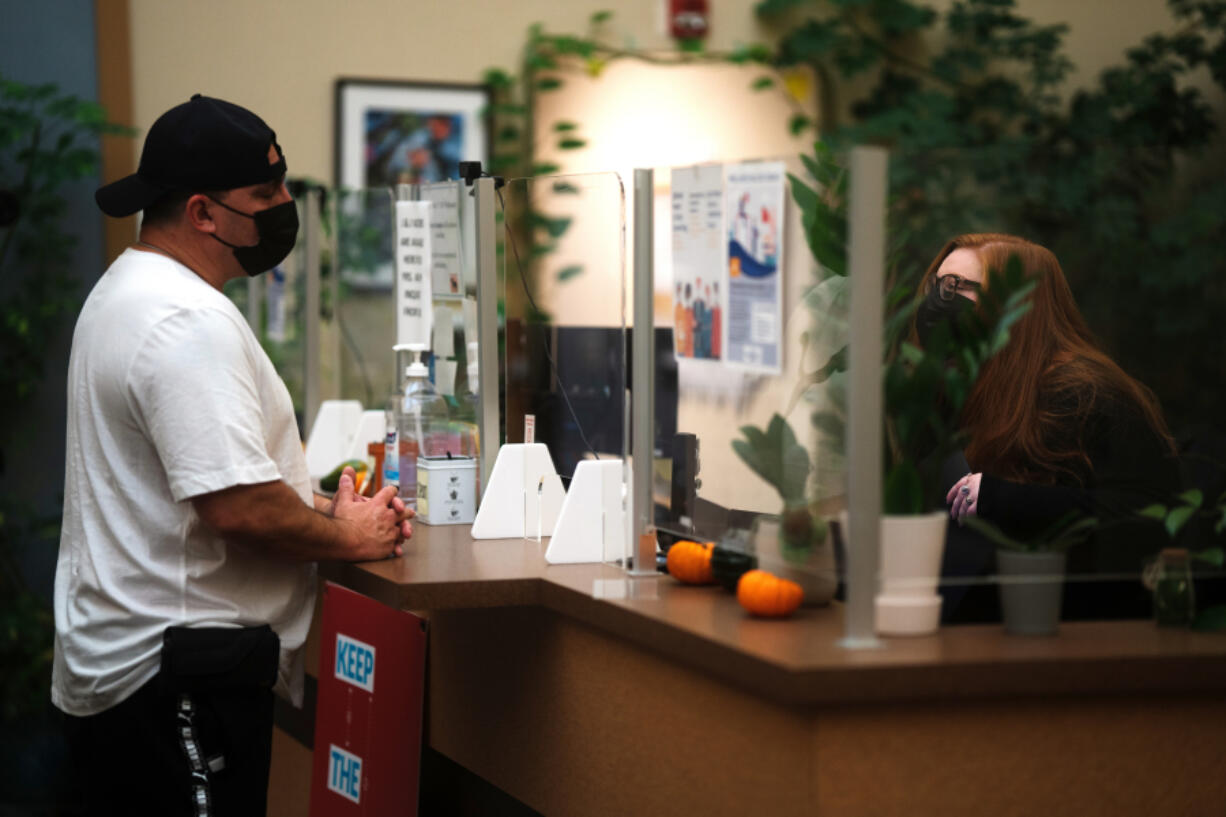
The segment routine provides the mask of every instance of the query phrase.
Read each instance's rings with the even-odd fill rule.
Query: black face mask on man
[[[933,330],[943,321],[951,321],[951,331],[956,335],[956,323],[959,315],[974,307],[974,301],[960,294],[956,294],[952,300],[945,300],[940,293],[940,287],[933,285],[917,309],[915,324],[920,344],[926,346]]]
[[[232,249],[236,258],[243,269],[249,276],[257,276],[271,269],[285,259],[293,248],[296,241],[299,225],[299,220],[295,203],[291,200],[252,214],[245,213],[210,197],[214,202],[236,214],[253,219],[257,230],[258,242],[254,245],[245,246],[232,244],[212,233],[215,239]]]

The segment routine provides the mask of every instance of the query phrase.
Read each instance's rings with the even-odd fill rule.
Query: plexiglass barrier
[[[431,384],[445,399],[448,411],[447,450],[458,456],[478,456],[476,396],[478,382],[474,205],[468,189],[459,181],[410,186],[336,191],[312,187],[297,195],[301,227],[296,247],[284,264],[266,275],[229,285],[226,291],[244,311],[290,390],[304,438],[309,432],[313,418],[322,400],[357,400],[366,410],[385,411],[393,400],[399,400],[409,355],[392,351],[397,342],[393,213],[397,198],[431,202],[433,332],[426,357]]]
[[[550,486],[551,480],[542,481],[540,463],[532,456],[525,457],[525,531],[530,537],[554,527],[549,522],[561,511],[559,487],[572,490],[577,476],[586,471],[615,498],[615,508],[600,504],[605,490],[595,490],[583,503],[597,521],[585,531],[586,542],[575,542],[574,549],[599,548],[599,560],[624,561],[626,536],[618,518],[623,500],[624,469],[611,463],[628,463],[627,332],[628,293],[625,240],[626,194],[621,178],[615,173],[510,180],[500,192],[499,209],[504,229],[502,256],[505,296],[505,426],[507,443],[523,443],[529,438],[546,446],[561,483]]]
[[[1059,197],[1022,196],[992,185],[990,175],[956,186],[976,157],[931,153],[891,157],[888,208],[868,217],[885,223],[881,352],[882,450],[881,516],[872,612],[882,635],[930,633],[940,624],[1001,623],[1014,633],[1055,632],[1060,621],[1154,617],[1162,624],[1213,626],[1224,599],[1221,549],[1226,535],[1226,438],[1220,416],[1223,383],[1216,355],[1182,355],[1177,350],[1216,348],[1211,319],[1226,303],[1209,234],[1199,227],[1196,191],[1177,196],[1165,212],[1131,211],[1127,232],[1099,212],[1053,205]],[[725,551],[753,555],[759,566],[801,582],[810,602],[842,597],[857,577],[845,572],[857,543],[847,535],[848,485],[863,464],[848,458],[848,405],[851,267],[848,159],[826,153],[784,166],[795,177],[786,187],[780,260],[782,318],[777,336],[754,291],[739,297],[736,281],[770,255],[761,245],[773,212],[760,200],[749,165],[656,170],[657,330],[655,517],[663,547],[680,538],[717,542]],[[735,339],[780,338],[780,366],[735,357]],[[938,270],[948,241],[965,233],[967,249]],[[1039,179],[1034,189],[1058,188],[1060,179]],[[749,173],[738,188],[733,171]]]
[[[761,568],[801,583],[809,603],[824,603],[833,597],[838,585],[832,540],[819,527],[842,506],[845,489],[842,441],[826,439],[811,419],[829,398],[817,379],[816,365],[846,346],[846,279],[816,264],[806,241],[805,222],[793,200],[787,176],[805,174],[800,158],[655,169],[655,302],[656,359],[654,517],[662,550],[683,539],[717,543],[725,553],[752,556]]]
[[[263,275],[229,282],[223,290],[246,316],[256,336],[288,388],[303,436],[308,430],[307,372],[308,298],[308,259],[307,255],[308,211],[312,208],[319,214],[325,197],[317,187],[295,197],[301,227],[294,249],[282,263]],[[309,410],[312,417],[316,405]]]
[[[949,519],[940,564],[941,619],[946,623],[1003,622],[1010,633],[1051,633],[1060,621],[1154,617],[1168,624],[1211,623],[1204,611],[1222,603],[1221,548],[1226,537],[1226,437],[1220,355],[1202,352],[1222,346],[1213,319],[1226,305],[1221,256],[1205,226],[1206,184],[1192,177],[1168,184],[1179,173],[1159,151],[1142,151],[1093,178],[1050,164],[1028,169],[1025,187],[1013,187],[976,153],[930,151],[892,156],[891,276],[921,300],[915,315],[918,334],[897,340],[886,378],[886,408],[895,432],[906,422],[916,427],[895,441],[887,459],[895,464],[909,457],[936,489],[922,504]],[[923,367],[944,377],[943,403],[921,411]],[[948,333],[927,319],[938,312],[961,307],[964,297],[976,301],[971,311],[979,321],[949,323]],[[968,234],[947,259],[947,241]],[[928,445],[928,459],[912,452]]]

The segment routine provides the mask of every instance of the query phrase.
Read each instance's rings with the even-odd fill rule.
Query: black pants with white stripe
[[[270,689],[245,688],[184,694],[170,691],[156,677],[131,697],[103,713],[86,717],[66,716],[66,732],[82,798],[90,815],[140,815],[244,817],[265,815],[271,750],[273,703]]]

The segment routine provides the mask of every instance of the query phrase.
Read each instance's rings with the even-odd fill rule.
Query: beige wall
[[[618,9],[609,27],[613,42],[652,47],[668,44],[660,29],[660,0],[554,2],[550,0],[415,0],[213,0],[202,4],[179,0],[130,0],[134,125],[144,131],[161,112],[199,92],[230,99],[256,110],[278,131],[293,173],[328,179],[332,177],[333,83],[339,76],[476,83],[487,66],[515,67],[528,25],[541,21],[557,32],[582,32],[592,12],[604,8]],[[1020,0],[1021,12],[1041,22],[1067,21],[1073,26],[1067,41],[1078,67],[1078,81],[1092,79],[1104,65],[1116,62],[1143,34],[1172,26],[1164,0]],[[754,0],[712,0],[711,48],[724,49],[764,37],[753,16]]]

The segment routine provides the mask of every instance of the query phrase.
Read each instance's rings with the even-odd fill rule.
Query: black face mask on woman
[[[299,226],[299,221],[295,203],[291,200],[252,214],[242,212],[213,198],[215,203],[232,212],[254,220],[259,241],[254,245],[244,246],[231,244],[213,233],[214,238],[232,249],[238,262],[249,276],[257,276],[273,268],[287,257],[295,244]]]
[[[955,294],[953,300],[945,300],[940,293],[940,287],[934,285],[928,292],[924,300],[917,309],[915,324],[920,344],[926,346],[933,330],[943,321],[951,321],[951,331],[956,335],[956,322],[959,315],[974,307],[974,301],[960,294]]]

